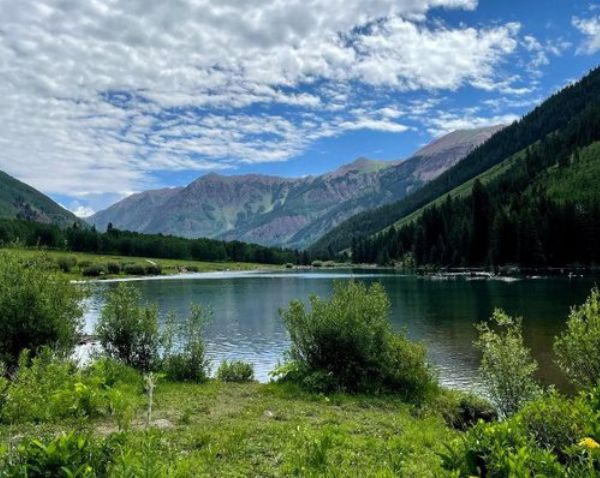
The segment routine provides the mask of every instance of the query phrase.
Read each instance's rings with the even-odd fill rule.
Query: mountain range
[[[361,158],[325,174],[300,178],[288,178],[255,174],[226,176],[213,173],[205,175],[184,187],[151,190],[134,194],[86,219],[102,231],[111,223],[115,228],[147,233],[162,233],[190,238],[205,237],[298,248],[305,248],[342,222],[355,214],[398,200],[440,175],[504,127],[498,126],[452,132],[425,146],[408,159],[401,161],[379,161]]]

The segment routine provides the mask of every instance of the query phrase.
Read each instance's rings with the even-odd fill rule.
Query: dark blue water
[[[278,311],[296,297],[305,301],[311,293],[329,297],[334,281],[354,278],[369,283],[379,281],[384,285],[392,304],[391,321],[395,327],[406,329],[410,337],[427,344],[430,359],[439,372],[440,380],[447,385],[466,389],[478,387],[477,367],[479,358],[472,345],[476,336],[474,324],[490,316],[495,307],[504,308],[509,314],[523,316],[525,341],[540,364],[539,376],[546,383],[564,384],[564,378],[553,363],[552,338],[562,330],[571,306],[583,302],[595,283],[591,278],[545,278],[510,281],[492,280],[437,280],[385,272],[355,270],[346,272],[219,273],[130,281],[140,291],[145,302],[158,304],[162,314],[173,310],[179,318],[184,317],[193,302],[209,305],[215,314],[206,334],[207,348],[215,368],[222,359],[242,359],[253,363],[259,380],[268,380],[268,372],[274,368],[288,346],[288,339]],[[88,305],[87,326],[91,328],[98,315],[106,289],[115,283],[95,283],[93,296]]]

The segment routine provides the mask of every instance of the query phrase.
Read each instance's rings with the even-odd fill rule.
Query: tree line
[[[116,229],[109,224],[106,232],[99,232],[93,227],[83,227],[77,224],[64,228],[53,225],[14,219],[2,219],[0,223],[0,245],[20,244],[29,247],[43,247],[74,252],[173,259],[224,262],[228,261],[273,264],[295,263],[299,264],[310,263],[307,255],[297,251],[281,248],[264,246],[236,241],[223,241],[204,238],[189,239],[159,234],[146,234]]]

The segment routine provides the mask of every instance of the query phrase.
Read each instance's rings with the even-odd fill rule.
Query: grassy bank
[[[125,437],[123,452],[131,464],[145,460],[157,474],[148,476],[217,476],[237,477],[320,476],[358,477],[375,476],[405,476],[434,477],[445,476],[439,455],[450,440],[459,434],[446,426],[440,416],[431,411],[419,416],[417,409],[395,398],[339,395],[324,396],[305,392],[291,385],[250,383],[236,384],[212,381],[204,384],[160,383],[157,388],[151,428],[146,430],[146,418],[142,410],[135,416]],[[15,435],[50,436],[61,430],[71,430],[74,423],[37,426],[0,426],[2,441],[7,444]],[[75,424],[97,436],[105,436],[118,430],[113,421],[85,420],[85,424]]]
[[[172,275],[187,272],[241,271],[251,270],[280,269],[284,267],[268,264],[249,263],[239,262],[206,262],[186,260],[150,258],[112,255],[99,255],[87,253],[81,253],[47,250],[20,248],[0,248],[0,251],[8,251],[15,257],[24,260],[32,259],[44,255],[54,262],[61,273],[73,280],[90,279],[104,279],[135,276],[138,274],[126,274],[125,266],[138,266],[144,268],[154,265],[159,267],[161,275]],[[103,267],[109,264],[118,264],[122,270],[117,274],[106,271],[97,276],[84,276],[84,269],[96,266]],[[74,265],[67,271],[61,270],[58,264],[66,259],[74,260]]]

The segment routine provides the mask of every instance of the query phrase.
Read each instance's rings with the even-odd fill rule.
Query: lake
[[[282,358],[289,342],[278,311],[296,297],[305,301],[311,294],[330,296],[334,280],[356,279],[369,283],[380,281],[388,292],[392,305],[391,321],[396,329],[405,328],[411,338],[426,343],[430,360],[439,371],[440,381],[448,386],[464,389],[478,388],[479,381],[477,371],[479,357],[472,345],[476,335],[474,324],[490,316],[494,308],[502,308],[510,314],[523,317],[525,341],[540,364],[539,376],[546,383],[566,384],[564,378],[553,363],[552,340],[563,328],[571,306],[584,301],[594,284],[594,278],[545,278],[514,280],[476,280],[456,279],[444,280],[405,275],[383,270],[347,270],[349,271],[232,272],[183,275],[128,281],[139,289],[145,302],[157,304],[163,316],[171,310],[179,317],[185,317],[192,302],[211,306],[214,317],[206,332],[207,351],[215,369],[222,359],[242,359],[254,364],[257,378],[262,381],[268,381],[268,374]],[[86,304],[86,330],[91,331],[102,306],[106,289],[115,286],[115,281],[94,282],[92,298]]]

